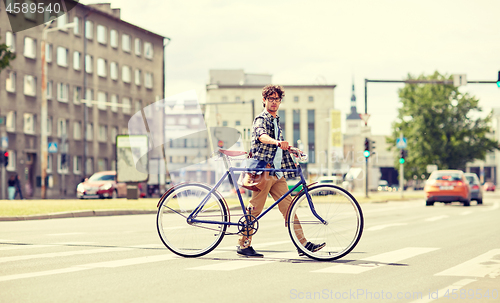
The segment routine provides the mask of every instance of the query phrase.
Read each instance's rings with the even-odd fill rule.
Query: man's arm
[[[259,142],[260,141],[265,144],[271,144],[279,146],[280,148],[284,150],[288,150],[289,148],[289,143],[286,141],[280,141],[273,138],[266,134],[262,134],[259,138]]]

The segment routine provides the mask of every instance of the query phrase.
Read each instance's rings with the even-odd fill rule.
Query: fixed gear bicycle
[[[172,187],[159,199],[157,217],[157,229],[160,237],[165,246],[175,254],[185,257],[197,257],[205,255],[215,249],[220,243],[226,234],[253,235],[258,231],[259,219],[278,204],[285,197],[297,188],[302,187],[291,203],[285,223],[292,241],[299,251],[311,258],[318,260],[335,260],[343,257],[353,250],[361,238],[364,222],[361,208],[355,198],[343,188],[329,184],[314,183],[307,185],[300,166],[295,169],[278,169],[258,168],[251,171],[267,171],[296,172],[299,176],[298,182],[284,195],[256,217],[247,212],[234,173],[239,172],[250,171],[246,168],[238,168],[230,166],[230,157],[243,156],[246,152],[239,151],[219,150],[218,154],[224,162],[226,171],[214,187],[198,182],[181,183]],[[229,208],[224,197],[216,190],[226,178],[231,178],[235,187],[238,199],[243,215],[231,220]],[[326,243],[325,247],[315,252],[309,251],[299,240],[294,231],[299,224],[302,228],[303,232],[308,241],[319,243]],[[306,155],[296,148],[291,148],[292,154],[303,159],[308,159]],[[238,233],[231,233],[227,231],[230,225],[238,228]]]

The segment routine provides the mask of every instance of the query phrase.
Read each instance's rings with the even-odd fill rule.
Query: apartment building
[[[47,87],[46,91],[48,112],[47,129],[49,148],[47,173],[48,177],[47,197],[60,197],[64,191],[69,197],[76,193],[76,186],[81,180],[95,172],[115,169],[115,137],[119,134],[127,134],[128,121],[132,115],[147,105],[164,98],[164,61],[164,37],[120,19],[120,9],[111,9],[110,4],[83,5],[77,2],[75,7],[66,14],[58,16],[49,27],[59,29],[47,33],[45,56],[47,63]],[[17,56],[9,68],[0,72],[0,114],[6,117],[6,131],[8,136],[9,164],[7,168],[8,176],[18,173],[27,196],[40,197],[41,155],[41,115],[42,73],[41,46],[44,24],[14,33],[6,16],[29,19],[24,13],[14,16],[6,11],[3,0],[0,5],[0,43],[5,43]],[[68,23],[74,23],[74,27],[64,28]],[[46,15],[44,21],[49,22],[51,15]]]

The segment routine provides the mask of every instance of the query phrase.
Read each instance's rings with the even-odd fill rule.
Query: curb
[[[58,213],[42,215],[22,216],[10,217],[0,217],[0,221],[14,221],[37,220],[53,219],[64,218],[76,218],[81,217],[104,216],[132,215],[151,214],[155,214],[158,212],[155,210],[96,210],[98,211],[92,210],[88,211],[68,212]]]

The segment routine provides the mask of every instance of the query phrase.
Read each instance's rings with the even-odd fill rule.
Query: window
[[[86,173],[90,175],[91,174],[93,174],[93,159],[91,158],[87,158],[86,161]]]
[[[46,172],[48,173],[52,173],[53,159],[53,158],[52,154],[48,154],[47,157],[47,168]]]
[[[46,96],[48,100],[52,99],[53,93],[53,82],[52,80],[48,80],[46,84],[47,85],[46,88]]]
[[[153,88],[153,74],[148,72],[146,72],[145,75],[145,79],[144,86],[147,88],[151,88],[149,89]]]
[[[125,65],[122,68],[122,81],[126,83],[130,83],[131,79],[131,75],[130,67]]]
[[[308,148],[309,154],[308,152],[309,158],[309,163],[315,163],[315,110],[309,110],[307,111],[308,119]]]
[[[82,174],[81,173],[82,157],[80,156],[74,156],[73,159],[73,173],[78,175]]]
[[[122,50],[125,52],[130,52],[131,46],[130,36],[126,34],[123,34],[122,37]]]
[[[111,94],[110,100],[111,106],[111,111],[116,112],[117,112],[118,97],[119,96],[115,94]]]
[[[85,23],[85,37],[88,39],[93,39],[93,22],[88,20]]]
[[[97,100],[98,102],[97,107],[102,110],[106,110],[107,109],[106,107],[107,97],[107,93],[99,91],[97,96]]]
[[[297,141],[300,140],[300,110],[293,110],[293,146],[297,147]]]
[[[67,49],[63,47],[58,47],[57,50],[57,63],[59,66],[66,67],[68,66],[68,49]]]
[[[228,121],[223,121],[222,126],[226,127],[227,125],[228,127]]]
[[[278,113],[280,124],[281,129],[283,137],[286,138],[285,133],[285,123],[286,119],[285,110],[279,110]]]
[[[153,47],[152,43],[146,42],[144,44],[144,54],[145,58],[149,59],[153,59]]]
[[[57,137],[61,138],[62,137],[67,137],[67,120],[62,118],[59,118],[57,124]]]
[[[93,101],[94,99],[94,91],[91,89],[86,89],[85,96],[85,100],[89,101]],[[92,103],[88,102],[90,103],[87,103],[87,107],[92,107]]]
[[[24,56],[28,58],[35,59],[36,57],[36,40],[30,37],[25,37],[24,42]]]
[[[107,126],[105,125],[99,125],[98,140],[102,142],[106,142],[107,140]]]
[[[25,75],[24,78],[24,94],[30,96],[36,96],[36,77],[35,77],[31,75]]]
[[[63,14],[57,18],[57,27],[61,30],[67,31],[66,30],[68,29],[64,29],[64,27],[67,23],[67,19],[68,15],[67,14]]]
[[[87,123],[86,138],[87,141],[89,141],[93,140],[93,124],[91,123]]]
[[[134,41],[135,47],[135,54],[138,56],[142,55],[141,54],[141,40],[137,38],[136,37]]]
[[[113,143],[116,143],[116,137],[118,134],[118,127],[112,127],[111,130],[111,139]]]
[[[240,126],[241,125],[241,121],[240,120],[236,120],[238,121],[235,121],[235,126]]]
[[[52,44],[46,43],[45,46],[45,58],[47,63],[53,62],[52,61],[52,48],[53,50]]]
[[[313,96],[309,96],[308,99],[309,102],[313,102],[314,101],[314,97]]]
[[[53,121],[52,117],[47,117],[47,128],[46,126],[47,135],[51,135],[52,133],[52,121]]]
[[[86,55],[85,60],[85,71],[88,73],[92,73],[93,71],[93,57],[90,55]]]
[[[75,86],[73,92],[73,102],[76,104],[80,104],[82,96],[82,88],[78,86]]]
[[[12,71],[8,71],[7,73],[6,82],[6,91],[9,92],[15,92],[16,90],[16,72]]]
[[[73,138],[76,140],[81,140],[82,138],[82,125],[80,121],[74,121],[73,134]]]
[[[117,48],[118,46],[118,38],[117,31],[113,29],[111,30],[110,31],[110,46],[114,48]]]
[[[16,38],[15,34],[9,31],[7,31],[6,34],[6,43],[5,43],[8,48],[11,52],[15,52],[16,50]]]
[[[118,64],[115,62],[111,62],[110,65],[110,78],[114,80],[117,80],[118,78]]]
[[[293,99],[294,102],[299,102],[299,96],[294,96]]]
[[[80,70],[81,68],[81,53],[77,51],[75,51],[73,57],[73,68],[76,70]]]
[[[135,72],[135,84],[137,85],[141,85],[141,81],[140,79],[141,75],[141,71],[138,69],[136,69]]]
[[[102,44],[106,44],[107,42],[107,29],[106,27],[102,25],[98,25],[97,28],[97,41]]]
[[[35,15],[36,10],[27,9],[27,11],[23,12],[26,19],[33,20],[31,21],[36,21],[36,13]],[[37,6],[33,0],[28,0],[24,2],[26,3],[28,8]]]
[[[34,114],[28,113],[24,113],[24,133],[29,134],[34,134],[35,132],[35,118]]]
[[[142,102],[143,101],[139,100],[135,102],[135,111],[136,113],[141,111],[142,107]]]
[[[8,165],[6,166],[6,170],[9,171],[16,171],[16,151],[12,150],[7,150],[8,154]]]
[[[13,132],[15,131],[16,121],[16,115],[15,111],[8,111],[6,117],[6,130],[9,132]]]
[[[122,112],[125,113],[129,114],[131,110],[131,102],[129,98],[123,98],[122,101],[123,107]]]
[[[102,77],[106,77],[107,73],[107,64],[106,60],[102,58],[98,58],[97,63],[97,72],[98,76]]]
[[[69,84],[57,83],[57,100],[61,102],[66,102],[68,101],[69,91]]]
[[[68,172],[68,167],[67,162],[63,164],[62,161],[62,156],[61,154],[57,154],[57,169],[58,173],[63,174],[67,174]],[[67,160],[67,154],[66,156],[66,162]]]
[[[99,158],[98,161],[98,171],[103,171],[107,170],[107,159],[101,158]]]
[[[76,35],[80,35],[80,18],[76,16],[73,18],[73,22],[75,25],[73,28],[73,33]]]

